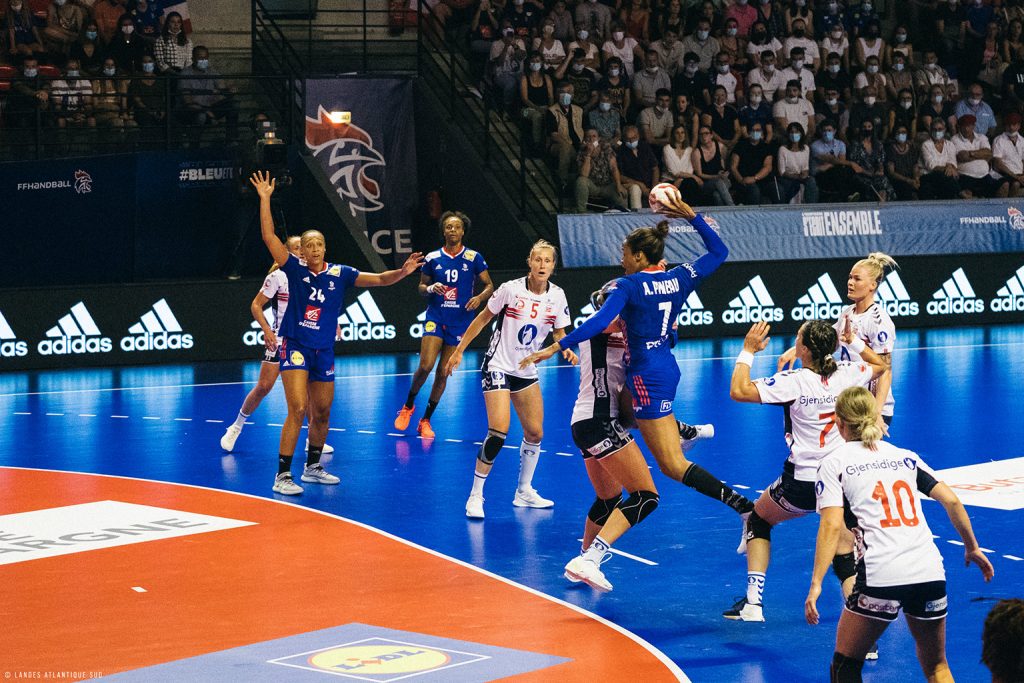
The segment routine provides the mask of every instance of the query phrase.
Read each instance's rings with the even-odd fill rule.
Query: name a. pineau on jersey
[[[675,279],[671,279],[662,281],[656,280],[642,282],[645,295],[668,295],[676,293],[680,290],[679,282]]]

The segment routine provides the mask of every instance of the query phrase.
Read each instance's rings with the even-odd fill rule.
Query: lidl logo
[[[948,315],[969,313],[981,313],[985,311],[984,301],[976,296],[972,286],[968,280],[963,268],[958,268],[944,283],[941,288],[933,293],[932,301],[928,302],[926,309],[929,314],[936,315]]]

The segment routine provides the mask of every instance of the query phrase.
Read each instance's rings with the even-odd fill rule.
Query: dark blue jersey
[[[435,283],[442,283],[445,287],[443,294],[429,294],[427,314],[428,319],[454,325],[471,322],[477,311],[466,311],[466,304],[473,295],[475,282],[479,274],[487,270],[487,265],[482,255],[478,252],[463,248],[455,255],[450,255],[443,248],[428,254],[422,267],[422,273],[428,276]]]
[[[296,342],[310,349],[322,349],[333,348],[338,318],[343,303],[346,290],[353,285],[359,274],[358,270],[345,265],[325,263],[324,268],[319,274],[313,274],[301,260],[290,254],[287,261],[280,269],[288,277],[289,295],[289,304],[280,327],[279,336]]]

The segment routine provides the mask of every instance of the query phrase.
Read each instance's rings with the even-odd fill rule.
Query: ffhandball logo
[[[322,105],[318,105],[317,118],[306,117],[305,142],[312,155],[320,160],[331,184],[341,199],[346,201],[353,216],[360,212],[370,213],[383,209],[380,184],[367,175],[367,171],[375,167],[385,168],[386,161],[380,152],[374,148],[374,141],[369,133],[351,122],[334,123]]]
[[[0,311],[0,357],[5,358],[22,357],[27,355],[28,351],[28,346],[26,342],[18,340],[17,336],[2,313]]]
[[[27,191],[68,190],[72,189],[78,194],[87,194],[92,192],[93,179],[88,171],[81,169],[76,169],[72,174],[71,180],[63,179],[25,182],[17,183],[16,188],[19,192]]]
[[[125,352],[191,349],[194,343],[192,334],[184,333],[180,324],[164,298],[160,299],[152,308],[141,316],[140,321],[130,327],[127,335],[120,340],[120,348]]]

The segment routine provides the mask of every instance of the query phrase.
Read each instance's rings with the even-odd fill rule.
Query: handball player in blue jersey
[[[676,196],[673,203],[661,210],[666,216],[688,219],[709,251],[692,263],[684,263],[670,270],[661,265],[665,243],[670,231],[668,221],[662,221],[655,227],[637,228],[624,240],[622,262],[626,275],[606,287],[606,298],[602,307],[573,332],[523,360],[521,366],[541,361],[603,332],[617,315],[623,320],[627,345],[627,363],[626,386],[632,396],[635,416],[644,441],[654,456],[663,474],[727,505],[742,515],[752,510],[753,504],[703,468],[687,460],[682,450],[678,423],[672,413],[672,406],[680,376],[678,365],[672,351],[675,335],[673,326],[688,295],[724,262],[729,249],[703,218]]]
[[[420,295],[428,298],[420,350],[420,361],[405,403],[394,422],[395,429],[401,431],[407,429],[414,410],[415,398],[437,363],[437,369],[426,410],[417,427],[418,434],[429,439],[436,435],[429,421],[445,389],[447,380],[443,368],[458,345],[481,304],[489,298],[494,289],[484,257],[478,252],[465,248],[462,241],[470,223],[469,217],[460,212],[448,211],[441,216],[439,224],[444,240],[444,247],[427,254],[421,273],[419,288]],[[474,296],[474,285],[478,280],[483,286],[480,292]]]
[[[259,195],[262,238],[275,261],[288,278],[290,302],[279,330],[279,361],[289,414],[282,429],[279,452],[279,471],[273,487],[274,492],[289,495],[298,495],[303,489],[292,480],[291,461],[308,406],[309,420],[309,445],[306,464],[301,480],[308,483],[337,484],[339,479],[325,471],[320,460],[327,433],[331,406],[334,394],[334,346],[337,321],[347,288],[354,286],[367,287],[392,285],[415,271],[423,262],[422,253],[412,253],[401,268],[377,274],[361,272],[349,266],[325,263],[325,239],[319,231],[309,230],[301,234],[301,259],[291,254],[275,233],[270,200],[276,184],[268,172],[255,172],[250,180]]]

